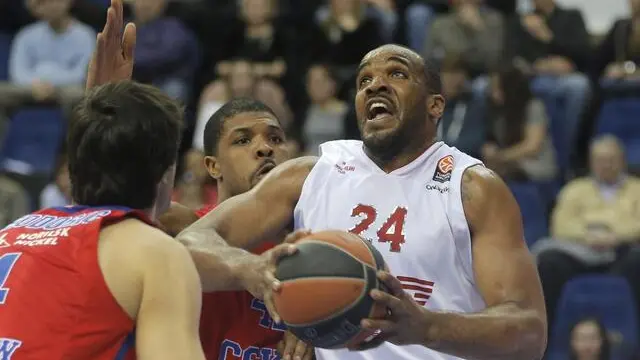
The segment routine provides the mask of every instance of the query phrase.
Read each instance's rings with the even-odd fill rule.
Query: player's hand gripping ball
[[[276,311],[288,329],[300,339],[318,348],[356,348],[373,341],[380,332],[361,328],[361,319],[383,319],[387,313],[387,307],[377,305],[370,294],[373,289],[385,291],[384,285],[376,276],[378,271],[385,270],[386,266],[381,254],[368,242],[357,235],[342,231],[323,231],[315,233],[304,232],[291,235],[298,238],[295,244],[297,252],[280,260],[276,268],[276,277],[280,283],[280,289],[273,294]]]

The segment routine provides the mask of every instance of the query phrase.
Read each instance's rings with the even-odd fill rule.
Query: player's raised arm
[[[508,188],[498,176],[481,165],[466,169],[462,181],[462,201],[472,235],[472,249],[475,279],[487,306],[485,311],[474,314],[434,314],[425,332],[427,334],[424,345],[433,349],[468,359],[496,360],[501,359],[511,359],[532,360],[541,358],[545,350],[547,337],[546,312],[540,282],[534,262],[525,244],[519,207]]]
[[[303,157],[288,161],[276,167],[257,185],[252,190],[227,200],[179,234],[176,238],[186,245],[190,251],[200,274],[203,286],[205,291],[236,290],[246,288],[243,276],[250,273],[249,269],[255,270],[254,266],[261,258],[244,250],[252,248],[264,239],[275,240],[284,238],[283,233],[292,226],[293,211],[301,193],[304,181],[317,160],[315,157]]]
[[[138,359],[166,360],[181,359],[205,360],[199,337],[199,322],[201,306],[201,289],[196,269],[187,250],[180,244],[163,234],[162,238],[155,239],[157,244],[145,247],[144,256],[140,259],[143,263],[142,286],[141,300],[136,323],[136,350]]]

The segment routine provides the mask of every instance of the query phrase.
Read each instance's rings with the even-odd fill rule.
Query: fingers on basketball
[[[280,323],[281,319],[275,307],[273,300],[273,295],[272,291],[268,290],[264,293],[264,297],[263,302],[264,302],[268,312],[271,317],[275,323]]]
[[[285,243],[294,243],[301,239],[310,235],[311,235],[311,230],[302,229],[301,230],[297,230],[292,233],[288,234],[285,239]]]
[[[395,277],[387,271],[379,271],[378,274],[378,278],[384,285],[389,293],[398,296],[402,295],[404,292],[401,282]]]
[[[286,244],[281,244],[273,248],[270,252],[270,264],[275,267],[279,260],[287,256],[293,255],[297,250],[295,246],[289,243],[284,243]]]

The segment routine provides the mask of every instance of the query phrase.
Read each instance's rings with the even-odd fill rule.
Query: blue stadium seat
[[[520,207],[523,219],[525,238],[526,242],[530,246],[541,238],[548,236],[548,217],[546,204],[544,198],[541,194],[538,186],[534,183],[510,183],[509,187]]]
[[[640,114],[640,98],[625,97],[607,100],[602,106],[597,122],[596,135],[598,135],[610,133],[620,138],[627,149],[627,160],[632,167],[640,166],[640,120],[637,115]]]
[[[615,332],[622,336],[622,346],[613,347],[612,360],[618,360],[623,358],[624,350],[629,347],[633,348],[637,345],[638,333],[637,315],[634,298],[628,283],[624,278],[608,275],[588,275],[575,278],[565,285],[556,313],[556,318],[552,328],[552,333],[549,337],[550,343],[548,354],[548,359],[568,359],[570,336],[569,332],[572,325],[581,319],[587,317],[596,317],[600,319],[609,332]]]
[[[0,81],[7,80],[8,78],[8,67],[9,53],[10,51],[12,38],[10,34],[0,33]]]
[[[30,170],[37,173],[51,173],[54,169],[58,151],[65,134],[66,124],[62,110],[58,108],[26,108],[18,111],[11,118],[6,132],[6,136],[0,156],[1,166],[10,170],[6,165],[18,163],[28,165]]]

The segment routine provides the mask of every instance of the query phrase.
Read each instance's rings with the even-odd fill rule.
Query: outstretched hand
[[[133,70],[134,60],[134,52],[136,40],[136,26],[132,23],[124,24],[123,12],[124,13],[122,0],[111,0],[111,4],[107,12],[107,19],[103,31],[97,35],[96,46],[88,68],[86,87],[87,90],[106,83],[131,79]]]

